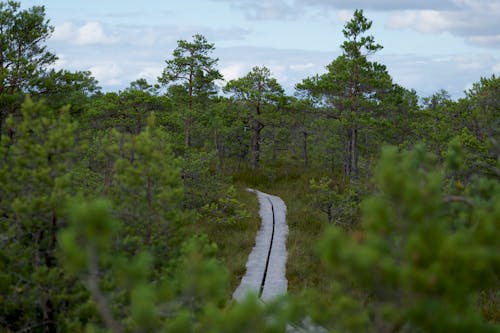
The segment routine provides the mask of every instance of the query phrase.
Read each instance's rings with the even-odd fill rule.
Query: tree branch
[[[443,199],[443,201],[447,203],[454,202],[459,202],[464,203],[471,207],[475,206],[472,200],[472,199],[466,197],[460,196],[445,196]]]
[[[98,270],[98,261],[97,254],[95,249],[92,245],[89,249],[89,261],[88,266],[89,272],[89,276],[87,280],[87,285],[92,296],[96,304],[98,312],[103,320],[107,328],[111,331],[115,333],[121,333],[124,331],[119,322],[115,320],[104,295],[102,294],[98,284],[99,283]]]

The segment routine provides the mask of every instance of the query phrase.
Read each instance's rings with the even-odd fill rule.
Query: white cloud
[[[107,62],[94,65],[89,68],[89,69],[94,77],[101,83],[105,85],[111,85],[109,86],[115,85],[126,84],[121,77],[123,72],[122,68],[117,64],[113,62]]]
[[[107,44],[111,43],[116,40],[111,37],[106,35],[103,28],[101,24],[97,22],[89,22],[79,28],[76,43],[84,45],[87,44]]]
[[[222,68],[220,71],[226,81],[228,81],[236,79],[241,77],[245,75],[245,73],[248,69],[248,67],[241,63],[232,63]]]
[[[316,10],[323,11],[331,9],[336,10],[345,10],[351,13],[354,9],[361,8],[369,10],[382,11],[407,10],[418,9],[433,9],[437,10],[444,9],[453,9],[457,7],[457,2],[466,2],[475,0],[375,0],[268,0],[264,1],[248,0],[211,0],[215,1],[230,3],[232,7],[241,10],[247,18],[251,19],[266,20],[271,20],[294,19],[303,15],[309,10]]]
[[[390,74],[396,82],[407,88],[415,88],[420,97],[429,96],[441,89],[447,90],[453,98],[458,98],[463,96],[464,87],[468,87],[471,82],[478,82],[481,77],[489,77],[493,74],[491,70],[496,64],[500,66],[500,58],[489,54],[454,55],[431,57],[433,56],[418,56],[411,54],[404,55],[381,55],[377,61],[386,64]]]
[[[466,91],[468,91],[472,89],[473,88],[473,84],[474,83],[470,82],[465,85],[463,90]]]
[[[492,69],[493,73],[497,74],[500,73],[500,62],[497,63],[492,66]]]
[[[380,11],[388,11],[410,9],[433,9],[454,8],[456,0],[377,0],[296,0],[297,5],[298,4],[313,6],[318,6],[323,8],[346,9],[353,10],[351,9],[361,8]]]
[[[398,12],[391,15],[386,25],[390,29],[412,28],[420,32],[427,33],[443,32],[450,28],[452,24],[446,16],[441,12],[434,10],[413,10],[409,11]]]
[[[393,29],[410,28],[422,33],[434,33],[447,32],[462,38],[469,43],[484,47],[500,48],[500,38],[497,33],[500,29],[500,0],[268,0],[264,1],[246,0],[213,0],[211,1],[227,2],[234,8],[241,10],[248,19],[281,21],[288,19],[296,19],[308,17],[312,20],[313,14],[322,13],[330,15],[334,10],[338,19],[343,22],[349,20],[354,9],[361,8],[372,11],[390,13],[386,26]]]
[[[475,36],[470,36],[465,39],[472,44],[488,46],[489,45],[495,45],[500,46],[500,34],[496,34],[498,35]]]
[[[106,44],[114,43],[118,41],[117,37],[113,37],[106,34],[101,23],[97,22],[88,22],[79,27],[71,22],[66,22],[58,26],[57,25],[51,38],[56,41],[61,41],[79,45]]]
[[[52,35],[52,39],[58,41],[70,41],[75,37],[75,33],[77,29],[75,25],[73,23],[69,22],[64,22],[63,24],[55,26],[55,27],[54,31]]]
[[[459,62],[457,65],[458,69],[463,71],[472,70],[476,70],[483,69],[483,64],[477,61],[466,61],[462,62]]]
[[[296,19],[301,13],[295,9],[296,1],[292,0],[268,0],[264,1],[246,0],[213,0],[215,1],[226,2],[230,3],[232,7],[241,10],[248,19],[259,20],[273,20]]]
[[[312,63],[306,63],[302,64],[292,64],[288,67],[292,70],[295,71],[306,71],[311,69],[315,67],[316,66]]]
[[[143,68],[142,69],[137,76],[139,78],[144,78],[148,80],[149,81],[156,81],[158,77],[162,74],[163,68],[162,66],[147,66]]]
[[[454,1],[457,6],[470,8],[471,9],[475,11],[486,11],[495,13],[499,13],[500,11],[500,3],[496,0],[479,0],[481,1],[475,0],[454,0]]]
[[[336,15],[339,20],[344,23],[352,19],[353,16],[352,11],[348,10],[339,10]]]
[[[447,32],[460,37],[470,44],[485,47],[500,48],[500,14],[500,1],[496,0],[453,0],[455,7],[451,7],[445,10],[428,9],[420,10],[406,10],[393,12],[386,23],[386,27],[393,29],[400,29],[409,28],[422,33],[434,33]]]
[[[54,64],[53,63],[53,67],[55,70],[59,70],[66,69],[68,66],[68,62],[65,55],[63,54],[58,54],[57,57],[58,57]]]
[[[288,66],[285,66],[282,61],[280,64],[272,64],[268,66],[271,71],[271,76],[275,78],[276,78],[276,80],[282,84],[283,84],[287,85],[291,83],[290,81],[289,72],[287,69]]]

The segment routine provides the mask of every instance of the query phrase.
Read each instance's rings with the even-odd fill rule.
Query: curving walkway
[[[255,190],[248,189],[258,196],[260,207],[260,215],[262,220],[262,224],[260,229],[257,233],[255,246],[249,256],[246,266],[246,272],[242,279],[240,284],[232,295],[235,300],[240,301],[250,292],[256,293],[264,301],[269,300],[275,297],[286,293],[287,289],[286,268],[287,253],[286,248],[286,239],[288,232],[288,227],[286,223],[286,206],[281,198]]]

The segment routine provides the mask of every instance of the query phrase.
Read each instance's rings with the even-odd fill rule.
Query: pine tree
[[[500,254],[498,246],[498,231],[500,227],[499,182],[494,180],[479,179],[468,203],[451,201],[443,192],[443,172],[435,167],[435,157],[420,146],[415,150],[401,153],[394,148],[386,148],[379,163],[375,178],[380,191],[364,202],[362,216],[362,229],[349,235],[337,228],[332,228],[325,236],[321,246],[323,259],[332,268],[337,280],[343,282],[346,292],[355,287],[358,295],[366,295],[362,301],[366,304],[366,310],[372,320],[370,327],[365,327],[365,331],[418,332],[498,332],[498,326],[488,322],[482,317],[478,303],[480,292],[496,289],[500,272]],[[468,223],[459,223],[463,216],[469,216]],[[458,205],[460,209],[450,210],[450,205]]]
[[[218,62],[218,58],[213,58],[209,55],[214,51],[214,44],[210,44],[203,35],[198,34],[193,36],[193,41],[179,40],[177,48],[174,50],[172,59],[166,61],[166,66],[161,77],[157,78],[162,85],[170,85],[169,91],[170,95],[178,101],[183,113],[185,136],[185,145],[189,148],[192,144],[192,131],[197,113],[207,106],[208,98],[214,94],[215,90],[214,80],[222,79],[222,76],[216,68]]]
[[[251,126],[253,131],[252,144],[251,144],[253,156],[252,164],[254,168],[258,168],[260,163],[262,138],[261,133],[266,125],[265,115],[270,112],[272,108],[276,107],[279,103],[284,94],[284,90],[275,79],[271,77],[271,73],[269,69],[265,67],[254,67],[245,77],[231,81],[224,87],[224,91],[234,94],[234,99],[242,102],[249,106],[250,111],[249,115]]]
[[[325,106],[329,108],[329,117],[337,120],[344,133],[344,170],[347,177],[357,178],[359,172],[358,168],[359,150],[359,131],[369,123],[371,115],[375,113],[381,94],[390,91],[392,83],[385,66],[375,62],[368,61],[368,57],[381,49],[381,45],[375,43],[373,35],[365,35],[373,23],[365,18],[362,10],[356,10],[351,20],[345,24],[343,31],[345,40],[341,46],[344,53],[327,66],[328,72],[320,76],[305,79],[297,88],[301,91],[306,91],[316,98],[318,106]]]
[[[0,143],[0,212],[1,257],[1,291],[3,304],[0,316],[2,325],[12,330],[22,330],[32,326],[42,327],[49,332],[55,332],[58,316],[62,316],[66,309],[63,305],[71,295],[64,283],[64,276],[61,272],[56,254],[58,232],[65,223],[64,204],[68,198],[75,194],[76,189],[72,185],[72,170],[76,165],[75,156],[78,152],[78,146],[75,140],[76,124],[70,120],[67,108],[56,112],[41,103],[35,104],[28,98],[21,108],[22,120],[17,120],[11,115],[6,121],[6,125],[14,136],[2,136]]]

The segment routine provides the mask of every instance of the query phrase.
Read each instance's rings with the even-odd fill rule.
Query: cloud
[[[94,22],[89,22],[78,24],[71,22],[66,22],[57,26],[52,37],[48,42],[49,47],[57,51],[59,58],[54,68],[64,68],[70,70],[90,70],[93,76],[98,80],[104,91],[122,89],[127,87],[129,83],[139,78],[145,78],[151,82],[155,82],[165,66],[165,60],[171,58],[173,50],[177,47],[177,40],[182,39],[191,40],[192,36],[198,33],[203,33],[209,41],[217,44],[222,41],[242,39],[249,31],[233,27],[223,28],[217,28],[197,26],[149,25],[104,25]]]
[[[296,9],[295,5],[296,1],[290,0],[269,0],[265,1],[245,0],[213,0],[211,1],[228,2],[234,8],[242,11],[246,18],[253,20],[271,20],[294,19],[300,14]]]
[[[469,44],[483,47],[500,48],[500,6],[500,2],[493,0],[484,0],[480,1],[468,0],[454,0],[455,7],[447,10],[409,10],[393,12],[386,23],[386,27],[393,29],[398,29],[409,28],[424,33],[439,33],[448,32],[456,36],[463,38]]]
[[[381,54],[375,55],[373,60],[386,65],[395,82],[409,89],[416,89],[420,96],[429,96],[441,89],[447,90],[453,98],[463,97],[464,88],[471,82],[478,82],[481,77],[490,77],[496,71],[500,71],[500,57],[489,53],[484,53],[465,55],[452,54],[435,56],[420,56],[413,54]],[[307,77],[325,73],[325,66],[339,55],[333,52],[325,52],[269,48],[245,47],[232,47],[215,50],[220,59],[220,68],[226,80],[242,77],[254,66],[265,66],[271,69],[272,74],[285,89],[288,94],[293,94],[295,85]]]
[[[299,0],[295,1],[303,5],[314,6],[333,9],[347,9],[351,10],[356,9],[363,9],[381,11],[388,11],[408,9],[448,9],[457,7],[454,0]]]
[[[71,22],[66,22],[57,26],[56,25],[52,38],[53,40],[58,41],[67,42],[78,45],[103,44],[110,44],[118,41],[117,37],[113,37],[106,34],[101,23],[97,22],[87,22],[79,27]]]
[[[311,11],[338,10],[347,11],[351,13],[355,9],[363,9],[379,11],[411,10],[424,9],[431,9],[435,10],[448,9],[453,9],[457,7],[456,0],[352,0],[268,0],[264,1],[246,0],[213,0],[211,1],[225,2],[229,3],[232,7],[243,12],[247,19],[262,20],[274,20],[295,19],[304,15]]]
[[[349,20],[354,9],[360,8],[372,11],[389,13],[389,17],[385,27],[392,29],[411,29],[423,33],[437,33],[448,32],[463,39],[471,45],[483,47],[500,48],[500,0],[494,0],[269,0],[265,1],[245,0],[211,0],[213,1],[226,2],[244,14],[247,19],[260,20],[288,20],[306,17],[314,17],[313,13],[321,13],[329,15],[331,10],[343,22]]]
[[[492,70],[494,74],[499,74],[500,72],[500,62],[498,62],[492,66]]]
[[[101,62],[101,63],[94,65],[89,68],[95,78],[104,85],[116,85],[123,84],[121,76],[123,72],[122,68],[115,62]]]
[[[284,63],[278,64],[275,63],[268,66],[271,72],[271,75],[279,82],[281,82],[287,85],[292,80],[290,80],[292,72],[289,71],[289,67],[291,67],[287,64],[282,64]],[[292,76],[295,77],[295,75]]]
[[[451,27],[453,23],[441,12],[434,10],[422,10],[420,11],[406,11],[395,14],[391,16],[386,24],[387,27],[392,29],[411,28],[424,33],[432,33],[445,31]]]
[[[156,81],[158,77],[162,74],[164,67],[162,66],[156,66],[146,65],[145,67],[141,68],[139,72],[136,76],[138,77],[136,78],[144,78],[148,80],[149,81]]]
[[[59,70],[66,69],[68,65],[68,62],[65,54],[60,53],[60,54],[57,55],[57,59],[53,65],[53,67],[55,70]]]
[[[326,52],[308,51],[293,49],[283,49],[260,47],[228,47],[216,49],[216,54],[220,59],[221,68],[226,80],[240,77],[245,75],[255,66],[266,66],[271,70],[272,74],[285,89],[288,93],[293,94],[295,85],[308,76],[324,71],[324,67],[338,55],[331,52]]]
[[[379,55],[376,60],[386,65],[390,74],[397,83],[408,89],[412,88],[417,90],[418,94],[422,97],[431,95],[441,89],[447,90],[453,98],[458,98],[463,96],[463,90],[473,82],[478,82],[481,77],[490,77],[494,72],[495,64],[500,64],[500,58],[489,54],[484,53],[482,54],[461,55],[433,56],[418,56],[413,54],[397,55]]]
[[[339,55],[340,50],[332,44],[331,48],[336,51],[327,52],[286,49],[277,42],[275,48],[265,47],[235,46],[243,43],[230,43],[225,41],[244,41],[252,31],[243,28],[223,26],[201,26],[199,22],[188,22],[184,25],[133,25],[129,24],[107,25],[97,22],[95,17],[82,23],[66,22],[57,26],[49,45],[61,58],[55,66],[72,70],[91,70],[105,91],[124,89],[130,82],[142,77],[153,83],[165,66],[165,60],[170,59],[179,39],[190,39],[193,34],[202,33],[217,46],[213,56],[219,58],[219,67],[226,80],[234,79],[245,75],[254,66],[267,66],[289,94],[293,94],[295,85],[307,77],[325,72],[325,66]],[[392,29],[412,29],[427,33],[451,32],[472,44],[492,47],[500,43],[498,20],[493,20],[500,12],[494,2],[487,0],[478,1],[466,0],[439,1],[440,7],[428,8],[416,1],[398,1],[400,10],[393,10],[383,17],[390,17],[386,25]],[[459,56],[452,50],[444,56],[441,48],[440,56],[390,55],[382,53],[376,60],[386,65],[395,81],[408,88],[415,88],[421,96],[430,95],[443,87],[455,97],[461,96],[464,87],[484,76],[500,72],[500,55],[474,54]],[[312,7],[325,12],[324,7],[332,8],[339,19],[348,20],[352,14],[347,1],[293,0],[272,0],[266,1],[232,0],[231,6],[248,11],[254,19],[266,19],[282,17],[288,19],[304,17],[307,22],[307,13],[311,13]],[[369,0],[371,9],[382,11],[392,2]],[[314,38],[325,44],[331,43],[332,35],[326,33]],[[267,6],[267,12],[257,13],[262,6]],[[432,54],[432,44],[424,52]],[[352,4],[356,5],[362,2],[353,0]]]
[[[386,65],[395,82],[409,89],[414,87],[420,96],[429,96],[442,88],[447,90],[455,98],[462,97],[464,88],[472,82],[478,82],[481,76],[488,77],[495,73],[500,73],[500,57],[488,53],[464,55],[453,54],[434,56],[419,56],[412,54],[393,55],[380,53],[372,59]],[[60,65],[69,70],[90,70],[98,80],[104,91],[114,91],[125,88],[133,81],[139,78],[144,78],[153,83],[164,68],[164,60],[171,57],[172,48],[168,50],[165,45],[158,45],[148,48],[144,53],[136,52],[127,44],[119,44],[108,50],[96,45],[68,46],[60,55]],[[285,89],[288,94],[293,94],[295,85],[307,77],[326,72],[325,66],[340,54],[333,52],[326,52],[256,47],[224,47],[215,49],[214,57],[219,57],[219,67],[226,80],[236,79],[247,74],[253,66],[265,66],[271,69],[272,74]]]
[[[476,60],[466,60],[464,61],[460,61],[457,63],[457,67],[460,71],[477,70],[482,70],[484,69],[484,65],[478,61]]]
[[[246,67],[245,64],[239,63],[231,63],[227,65],[223,67],[222,67],[220,71],[226,81],[228,81],[236,79],[245,75],[245,71],[248,71],[248,64]]]
[[[113,28],[113,35],[120,36],[122,43],[138,46],[147,47],[151,47],[160,45],[175,48],[177,41],[181,39],[187,40],[191,40],[193,35],[201,33],[206,37],[209,42],[216,43],[223,41],[234,41],[243,40],[250,32],[249,30],[237,27],[220,28],[216,28],[193,25],[180,26],[178,25],[118,25]],[[138,50],[139,52],[148,50],[143,48]]]
[[[465,40],[471,44],[472,44],[480,46],[484,46],[486,47],[491,46],[500,47],[500,34],[496,34],[498,35],[488,35],[482,36],[478,35],[474,36],[467,36]]]
[[[61,41],[69,41],[73,39],[75,37],[77,28],[76,27],[73,23],[69,22],[64,22],[63,24],[59,25],[56,26],[52,35],[52,40]]]
[[[337,11],[337,16],[340,21],[344,23],[352,19],[353,15],[353,12],[349,10],[343,10],[345,9]]]
[[[106,35],[103,28],[101,24],[97,22],[88,22],[82,26],[78,29],[78,33],[76,41],[77,44],[108,44],[113,42],[115,40],[111,37]]]
[[[307,71],[315,67],[316,66],[312,63],[305,63],[303,64],[292,64],[289,66],[290,70],[297,71]]]

